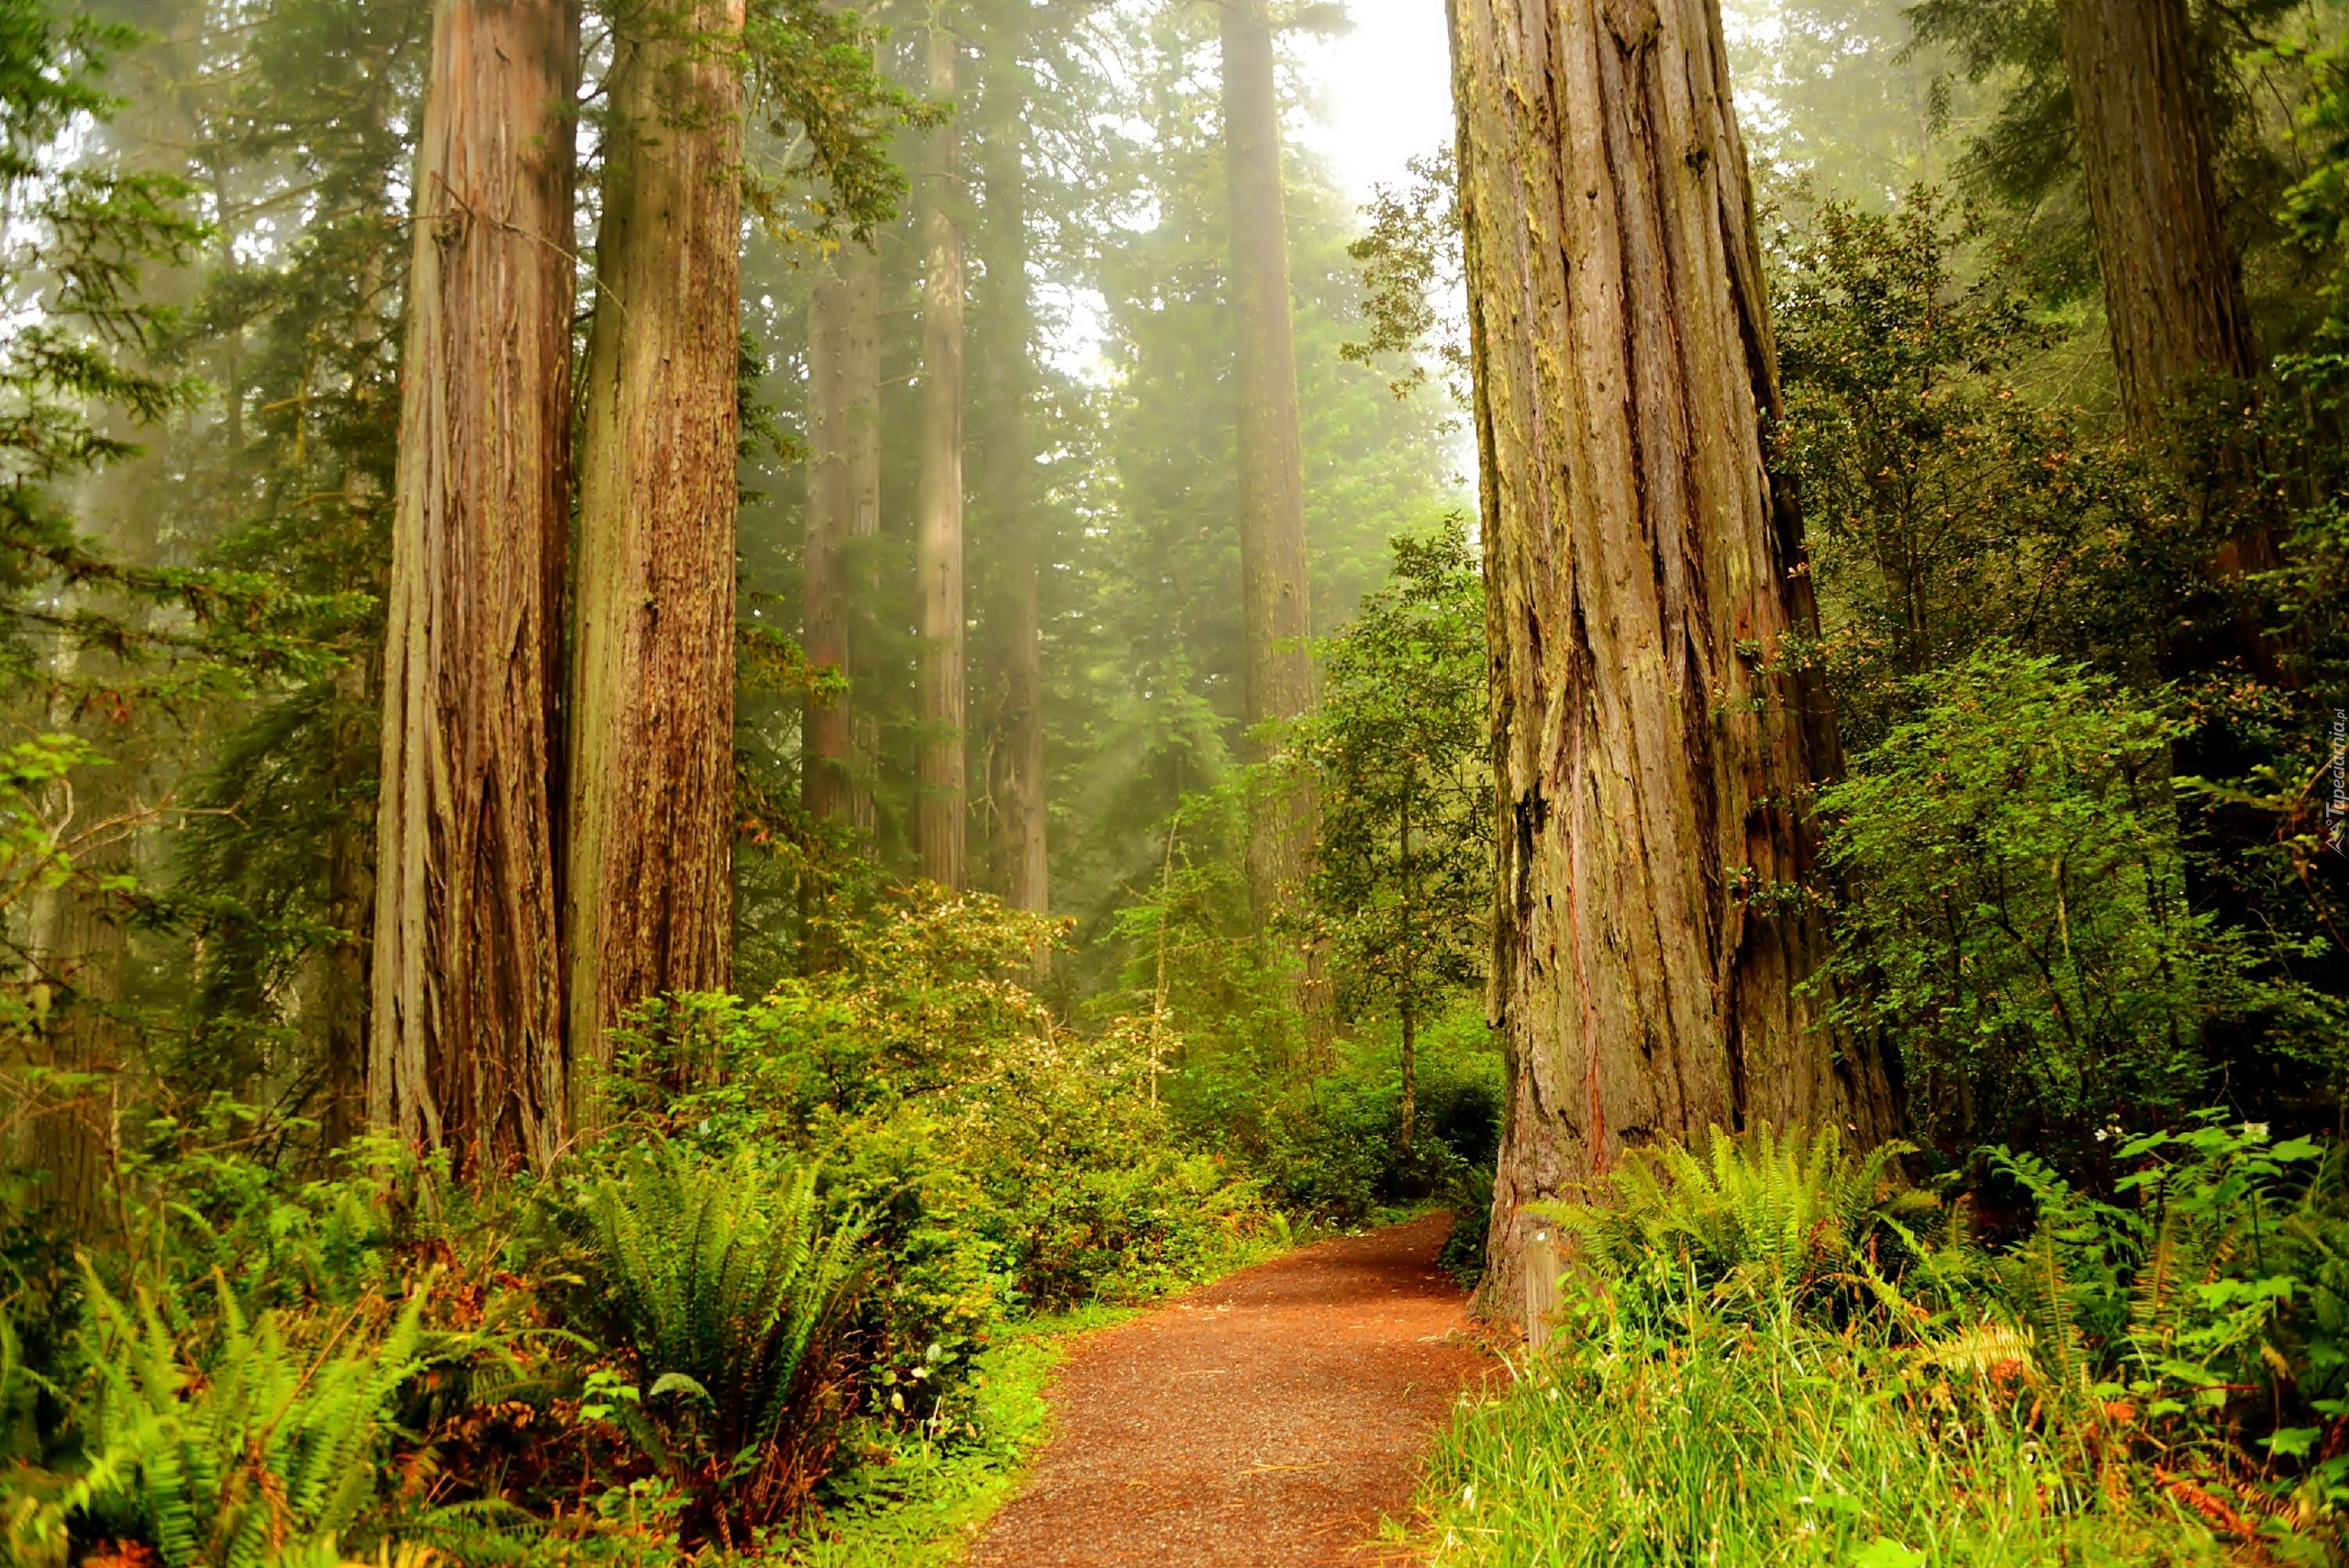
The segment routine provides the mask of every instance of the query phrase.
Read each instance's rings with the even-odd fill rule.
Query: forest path
[[[973,1554],[979,1568],[1309,1568],[1377,1561],[1364,1544],[1384,1514],[1401,1515],[1411,1500],[1419,1458],[1459,1390],[1494,1364],[1466,1340],[1465,1296],[1435,1265],[1451,1220],[1442,1215],[1316,1246],[1243,1272],[1123,1325],[1088,1336],[1072,1351],[1047,1395],[1056,1423],[1027,1488],[998,1515]]]

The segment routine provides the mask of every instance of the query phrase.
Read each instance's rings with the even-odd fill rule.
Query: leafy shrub
[[[1457,1005],[1433,1021],[1417,1041],[1418,1136],[1408,1151],[1401,1138],[1402,1094],[1394,1019],[1371,1019],[1343,1053],[1335,1072],[1289,1091],[1259,1085],[1261,1124],[1252,1159],[1270,1194],[1287,1210],[1350,1226],[1434,1198],[1462,1213],[1476,1198],[1462,1189],[1476,1171],[1488,1176],[1497,1152],[1502,1093],[1500,1056],[1477,1005]]]
[[[2052,662],[1994,649],[1933,676],[1922,711],[1855,762],[1851,777],[1822,791],[1830,862],[1857,893],[1839,915],[1839,950],[1826,974],[1837,1023],[1898,1043],[1920,1131],[1955,1156],[1980,1141],[2062,1142],[2055,1151],[2081,1155],[2103,1118],[2156,1120],[2192,1105],[2207,1073],[2200,1038],[2215,1022],[2264,1010],[2313,1006],[2308,995],[2266,975],[2247,938],[2188,909],[2165,747],[2182,727],[2108,681]]]
[[[872,1279],[856,1309],[871,1410],[883,1417],[930,1419],[1004,1312],[1149,1291],[1197,1273],[1267,1224],[1252,1188],[1219,1160],[1185,1150],[1165,1107],[1152,1104],[1147,1048],[1130,1029],[1082,1037],[1063,1028],[1025,985],[1054,929],[988,899],[959,896],[922,889],[835,933],[841,967],[754,1000],[689,996],[646,1009],[624,1042],[615,1099],[629,1130],[662,1134],[718,1160],[745,1149],[788,1150],[822,1167],[818,1194],[835,1223],[853,1212],[870,1228]]]
[[[864,1230],[854,1219],[824,1231],[812,1167],[771,1163],[748,1148],[722,1160],[705,1159],[676,1144],[660,1141],[627,1153],[588,1184],[581,1198],[581,1226],[612,1342],[629,1348],[645,1385],[591,1384],[589,1414],[606,1411],[631,1431],[662,1469],[694,1492],[697,1511],[686,1519],[687,1545],[712,1539],[738,1548],[750,1544],[749,1526],[770,1520],[797,1503],[820,1473],[830,1418],[827,1335],[838,1327],[856,1279],[855,1254]]]

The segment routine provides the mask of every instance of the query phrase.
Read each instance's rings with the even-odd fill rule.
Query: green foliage
[[[843,229],[853,242],[870,243],[875,228],[893,219],[908,183],[892,157],[898,130],[941,124],[953,106],[927,105],[882,73],[874,55],[886,35],[857,16],[808,0],[760,0],[745,8],[743,47],[754,113],[776,145],[789,150],[775,170],[753,170],[745,188],[746,205],[770,227],[795,239],[831,239]],[[812,232],[803,234],[786,215],[785,191],[813,187],[805,199],[815,217]]]
[[[1414,1135],[1413,1051],[1416,1029],[1451,990],[1480,981],[1485,952],[1482,928],[1492,900],[1494,803],[1490,773],[1482,577],[1459,517],[1439,535],[1394,540],[1395,572],[1387,586],[1365,597],[1360,615],[1322,650],[1324,693],[1320,708],[1300,723],[1289,745],[1292,763],[1313,785],[1320,827],[1308,882],[1313,930],[1333,963],[1341,1011],[1356,1017],[1378,1003],[1392,1006],[1403,1028],[1403,1141],[1407,1151]]]
[[[1898,1144],[1854,1158],[1829,1131],[1713,1136],[1704,1155],[1673,1146],[1638,1151],[1609,1180],[1607,1206],[1553,1208],[1593,1290],[1564,1291],[1550,1348],[1502,1401],[1462,1411],[1437,1451],[1430,1540],[1437,1562],[2214,1562],[2227,1546],[2255,1541],[2279,1563],[2337,1561],[2349,1505],[2349,1457],[2335,1457],[2343,1413],[2343,1193],[2337,1155],[2212,1113],[2113,1145],[2121,1205],[2087,1197],[2034,1156],[1997,1151],[1992,1162],[2037,1211],[2022,1240],[1991,1252],[1966,1237],[1962,1208],[1928,1231],[1935,1199],[1894,1179]]]
[[[1398,399],[1424,386],[1428,377],[1422,356],[1432,350],[1442,360],[1453,402],[1465,406],[1471,368],[1465,348],[1442,317],[1442,294],[1464,283],[1454,154],[1448,150],[1410,161],[1408,185],[1379,187],[1369,209],[1366,232],[1347,250],[1359,267],[1368,333],[1364,340],[1341,343],[1341,358],[1370,367],[1384,361],[1400,368],[1388,388]]]
[[[237,1568],[336,1562],[338,1537],[360,1525],[374,1497],[384,1426],[394,1393],[417,1368],[422,1302],[413,1298],[384,1324],[381,1303],[356,1306],[335,1325],[311,1325],[316,1344],[289,1343],[286,1320],[273,1311],[249,1324],[224,1282],[216,1284],[216,1309],[203,1332],[175,1332],[165,1320],[187,1316],[146,1298],[134,1313],[90,1275],[87,1363],[95,1387],[77,1413],[88,1458],[61,1501],[69,1518],[86,1515],[90,1529],[153,1546],[167,1568]]]
[[[787,983],[758,1002],[694,997],[647,1012],[615,1088],[634,1126],[658,1129],[716,1158],[791,1150],[823,1167],[818,1192],[835,1224],[853,1214],[870,1229],[872,1278],[857,1309],[865,1362],[862,1407],[882,1417],[938,1423],[955,1408],[973,1358],[1007,1312],[1147,1294],[1216,1266],[1268,1227],[1252,1189],[1219,1160],[1183,1149],[1165,1108],[1152,1103],[1146,1033],[1130,1026],[1090,1038],[1068,1030],[1025,988],[1054,928],[981,897],[956,898],[931,887],[890,902],[871,921],[838,929],[841,966],[818,978]]]
[[[1831,827],[1828,862],[1854,889],[1838,917],[1839,948],[1825,974],[1837,1027],[1885,1034],[1902,1052],[1921,1129],[1956,1151],[1983,1137],[2054,1139],[2074,1151],[2111,1115],[2155,1117],[2190,1103],[2206,1073],[2200,1037],[2217,1019],[2315,1004],[2259,976],[2255,948],[2185,905],[2184,871],[2165,750],[2183,727],[2107,681],[2045,660],[1990,651],[1919,683],[1920,710],[1820,796]]]
[[[2310,168],[2286,195],[2285,217],[2294,238],[2311,254],[2332,259],[2335,270],[2323,286],[2324,317],[2310,349],[2325,380],[2336,381],[2349,371],[2349,43],[2314,52],[2309,62],[2316,82],[2301,109],[2302,130],[2314,144]]]
[[[1973,1244],[1955,1208],[1929,1245],[1924,1219],[1936,1200],[1892,1181],[1898,1145],[1855,1158],[1821,1134],[1713,1134],[1706,1156],[1671,1147],[1640,1151],[1610,1178],[1608,1206],[1553,1209],[1595,1290],[1564,1293],[1550,1348],[1499,1402],[1460,1411],[1431,1472],[1429,1546],[1437,1563],[2218,1563],[2226,1546],[2285,1564],[2338,1561],[2349,1458],[2333,1459],[2342,1413],[2342,1184],[2336,1153],[2211,1115],[2114,1145],[2126,1207],[2087,1198],[2037,1158],[1998,1151],[1993,1163],[2038,1209],[2028,1237],[1997,1254]]]
[[[702,1517],[687,1520],[689,1541],[715,1539],[733,1548],[749,1544],[749,1529],[795,1507],[820,1469],[837,1409],[830,1385],[837,1334],[859,1277],[855,1255],[865,1232],[853,1218],[826,1230],[812,1167],[770,1160],[747,1148],[720,1162],[698,1157],[685,1146],[657,1141],[624,1152],[579,1195],[580,1225],[611,1342],[629,1348],[643,1385],[612,1384],[600,1400],[592,1378],[584,1416],[616,1419],[639,1439],[663,1470],[696,1491]]]
[[[1333,1070],[1277,1094],[1263,1094],[1259,1117],[1240,1122],[1250,1162],[1282,1209],[1337,1225],[1360,1226],[1408,1210],[1431,1197],[1453,1209],[1464,1238],[1473,1233],[1480,1249],[1490,1189],[1476,1196],[1479,1177],[1487,1183],[1498,1149],[1504,1082],[1499,1043],[1474,1002],[1459,1002],[1431,1021],[1415,1050],[1417,1139],[1408,1150],[1402,1140],[1404,1085],[1400,1030],[1389,1021],[1358,1029],[1352,1040],[1341,1044]],[[1178,1104],[1188,1104],[1198,1090],[1187,1083],[1178,1085]],[[1245,1090],[1231,1087],[1224,1098],[1236,1101]]]
[[[1765,1124],[1736,1136],[1712,1127],[1704,1155],[1676,1142],[1632,1148],[1583,1202],[1531,1206],[1529,1211],[1555,1222],[1574,1259],[1620,1300],[1638,1292],[1699,1298],[1724,1318],[1766,1318],[1784,1308],[1830,1317],[1887,1294],[1910,1263],[1931,1254],[1907,1223],[1940,1207],[1932,1195],[1902,1185],[1898,1162],[1912,1147],[1890,1142],[1858,1157],[1846,1151],[1834,1126],[1778,1132]]]
[[[2127,1172],[2114,1184],[2133,1205],[2110,1205],[2075,1188],[2037,1156],[2001,1149],[1992,1151],[1992,1168],[2029,1195],[2038,1221],[2029,1241],[2000,1260],[2006,1298],[2033,1337],[2034,1355],[2054,1392],[2078,1405],[2126,1396],[2134,1419],[2166,1429],[2172,1452],[2199,1447],[2215,1458],[2253,1432],[2276,1458],[2302,1458],[2307,1445],[2272,1436],[2283,1429],[2321,1436],[2312,1422],[2341,1415],[2345,1343],[2344,1213],[2340,1153],[2308,1140],[2271,1140],[2266,1128],[2207,1111],[2173,1131],[2110,1138]],[[2300,1479],[2327,1507],[2349,1499],[2349,1465],[2315,1465]]]
[[[1887,214],[1830,203],[1801,230],[1782,234],[1776,311],[1787,406],[1775,446],[1801,490],[1826,641],[1822,652],[1846,745],[1869,746],[1909,712],[1924,689],[1913,681],[1997,640],[2132,670],[2144,667],[2143,614],[2110,590],[2132,564],[2123,549],[2135,527],[2129,474],[2077,428],[2075,417],[2020,395],[2013,377],[2055,337],[1976,214],[1962,212],[1932,188],[1916,186]]]
[[[2222,1553],[2173,1496],[2147,1484],[2108,1491],[2091,1454],[2043,1429],[2032,1396],[1954,1353],[1939,1365],[1873,1332],[1829,1333],[1787,1314],[1752,1323],[1713,1317],[1691,1292],[1685,1330],[1666,1346],[1641,1315],[1571,1296],[1552,1355],[1534,1364],[1499,1401],[1459,1411],[1437,1447],[1428,1478],[1426,1550],[1440,1568],[1708,1563],[1740,1568],[1788,1564],[1913,1568],[1934,1562],[1999,1568],[2061,1562],[2110,1568],[2219,1564]]]

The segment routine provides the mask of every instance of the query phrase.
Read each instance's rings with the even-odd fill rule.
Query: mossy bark
[[[1815,842],[1803,811],[1813,783],[1837,758],[1830,710],[1790,655],[1816,624],[1797,508],[1768,469],[1763,430],[1778,408],[1775,353],[1742,143],[1734,121],[1717,7],[1700,0],[1451,0],[1486,566],[1499,839],[1491,1001],[1505,1039],[1509,1085],[1483,1300],[1504,1313],[1522,1306],[1520,1206],[1598,1178],[1625,1146],[1723,1127],[1839,1120],[1871,1140],[1891,1130],[1893,1113],[1880,1068],[1841,1059],[1800,987],[1820,953],[1823,920],[1798,889],[1815,880]]]

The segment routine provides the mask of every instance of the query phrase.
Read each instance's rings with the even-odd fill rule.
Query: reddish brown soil
[[[1459,1390],[1490,1365],[1468,1337],[1463,1295],[1433,1264],[1450,1221],[1441,1215],[1361,1237],[1329,1241],[1259,1267],[1079,1343],[1049,1391],[1056,1425],[1026,1491],[1004,1509],[974,1551],[980,1568],[1301,1568],[1371,1562],[1377,1551],[1364,1546],[1385,1515],[1402,1516],[1413,1494],[1419,1459]]]

